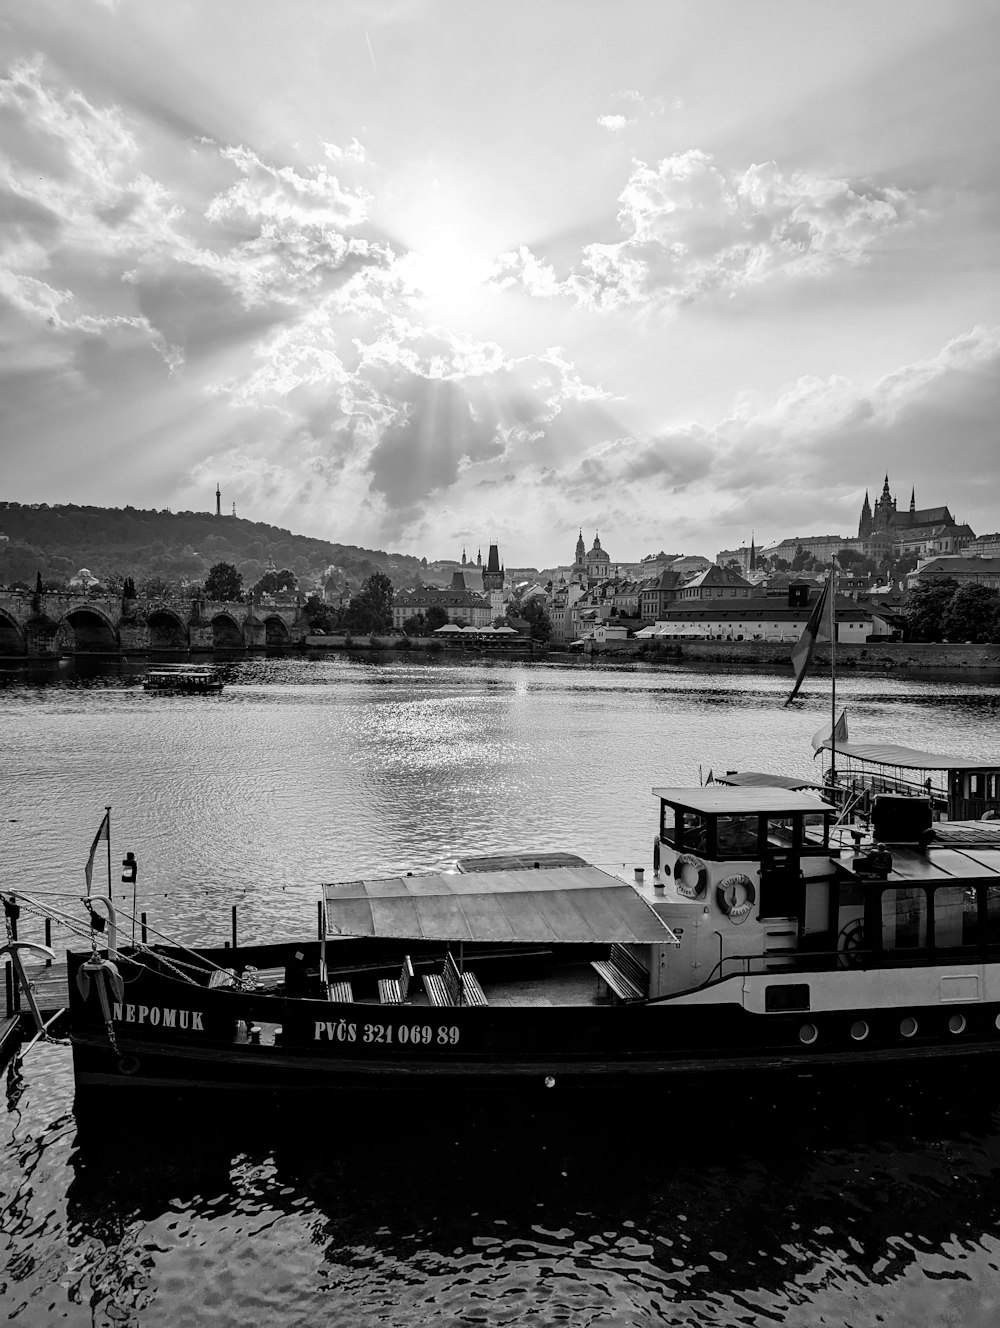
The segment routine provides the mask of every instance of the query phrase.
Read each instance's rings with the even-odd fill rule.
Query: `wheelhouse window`
[[[826,850],[829,845],[829,816],[822,812],[807,812],[802,815],[802,847]]]
[[[934,943],[937,948],[947,948],[976,945],[978,941],[978,902],[975,887],[967,888],[960,885],[949,885],[936,888],[933,897]]]
[[[789,813],[783,816],[772,816],[767,818],[765,835],[768,847],[776,849],[790,849],[794,847],[795,841],[795,817]]]
[[[703,854],[707,853],[708,837],[708,817],[700,813],[685,810],[682,814],[681,830],[682,834],[681,848],[685,851]]]
[[[903,886],[885,890],[882,895],[882,944],[885,951],[924,947],[927,942],[927,902],[925,892],[921,887]]]
[[[740,858],[755,857],[758,851],[759,820],[757,814],[721,814],[716,817],[717,855],[721,858]]]
[[[661,800],[660,821],[660,838],[673,846],[677,841],[678,827],[676,823],[676,812],[674,807]]]
[[[985,891],[985,940],[988,945],[1000,945],[1000,886],[986,886]]]

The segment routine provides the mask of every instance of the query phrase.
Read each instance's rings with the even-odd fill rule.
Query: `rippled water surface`
[[[0,1125],[0,1313],[16,1324],[554,1324],[994,1325],[1000,1318],[1000,1087],[987,1078],[908,1086],[892,1082],[819,1090],[806,1083],[771,1101],[733,1083],[700,1094],[436,1101],[428,1106],[391,1098],[272,1109],[248,1099],[132,1111],[126,1102],[99,1120],[76,1117],[68,1051],[55,1045],[32,1050],[19,1076],[10,1075]],[[652,785],[690,784],[713,768],[812,773],[808,737],[829,712],[820,680],[799,707],[783,709],[787,678],[755,673],[433,664],[285,659],[229,664],[219,698],[161,698],[142,692],[141,670],[97,665],[0,674],[1,885],[67,903],[79,897],[87,851],[106,804],[112,805],[114,867],[127,848],[139,857],[138,904],[153,925],[194,938],[226,939],[236,901],[242,938],[313,929],[320,881],[442,865],[459,855],[504,848],[571,849],[598,863],[648,865],[655,815]],[[933,683],[863,676],[840,682],[853,736],[996,756],[999,689],[991,683]],[[23,915],[21,936],[40,937],[34,918]]]

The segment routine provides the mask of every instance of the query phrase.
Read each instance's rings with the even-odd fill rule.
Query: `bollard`
[[[644,878],[644,868],[640,867],[636,867],[634,871],[635,883],[642,885]]]

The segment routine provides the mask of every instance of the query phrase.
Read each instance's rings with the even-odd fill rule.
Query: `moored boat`
[[[747,1074],[807,1074],[840,1067],[913,1066],[1000,1054],[1000,837],[989,821],[931,828],[926,800],[876,796],[871,839],[845,847],[830,843],[836,808],[813,791],[763,784],[712,786],[653,789],[659,812],[652,867],[626,879],[567,855],[526,854],[465,862],[454,872],[324,886],[319,936],[298,943],[225,947],[108,945],[69,956],[71,1038],[78,1089],[146,1087],[300,1090],[352,1087],[623,1085]]]
[[[196,694],[221,692],[224,684],[216,671],[211,665],[191,664],[157,665],[148,671],[143,683],[144,690],[154,692]]]

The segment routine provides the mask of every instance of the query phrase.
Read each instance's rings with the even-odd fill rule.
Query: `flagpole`
[[[107,863],[108,885],[108,899],[112,900],[111,850],[110,825],[110,816],[111,806],[106,804],[107,830]]]
[[[835,604],[836,600],[836,557],[834,556],[831,563],[830,580],[830,602],[831,680],[831,752],[830,783],[836,784],[837,775],[836,764],[836,618]]]

